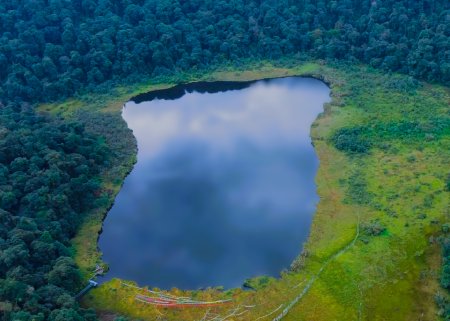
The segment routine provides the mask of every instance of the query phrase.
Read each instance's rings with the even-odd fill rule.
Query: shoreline
[[[437,313],[432,297],[438,287],[437,280],[431,275],[422,280],[419,276],[422,269],[437,268],[428,266],[429,258],[439,256],[439,248],[427,244],[428,237],[437,234],[435,227],[420,227],[429,220],[441,220],[443,204],[441,195],[424,223],[409,215],[415,202],[406,201],[410,196],[407,183],[398,185],[397,177],[407,177],[415,172],[421,173],[429,180],[435,179],[443,155],[435,152],[443,142],[437,141],[415,156],[419,158],[434,159],[429,168],[423,170],[419,162],[411,163],[407,157],[415,147],[403,146],[401,142],[395,142],[392,152],[375,149],[370,155],[362,157],[349,156],[335,149],[330,143],[330,137],[336,129],[365,121],[368,115],[377,121],[393,118],[391,105],[408,110],[408,105],[396,105],[396,101],[403,101],[405,93],[383,87],[392,77],[359,66],[339,67],[307,64],[305,68],[301,66],[282,68],[267,64],[257,73],[251,66],[245,71],[218,71],[201,76],[200,80],[233,80],[237,78],[245,80],[292,76],[304,76],[322,80],[331,88],[331,102],[324,105],[324,112],[312,123],[310,135],[319,160],[319,168],[315,179],[319,200],[305,247],[305,255],[299,254],[301,268],[294,272],[282,272],[278,279],[254,279],[256,291],[206,289],[202,291],[183,291],[172,289],[166,292],[175,295],[188,295],[203,299],[233,298],[234,307],[255,305],[240,321],[251,315],[256,318],[285,305],[298,295],[309,279],[316,274],[327,259],[351,242],[354,237],[356,222],[355,212],[361,210],[361,221],[380,220],[388,226],[389,234],[379,237],[370,238],[368,244],[357,240],[351,248],[329,264],[302,299],[294,305],[286,320],[310,319],[327,320],[331,318],[352,319],[369,314],[380,318],[389,315],[390,320],[406,320],[422,314],[429,318]],[[150,321],[162,313],[169,320],[200,320],[205,313],[200,310],[162,311],[134,300],[136,292],[122,287],[119,280],[112,280],[89,293],[82,302],[86,306],[96,308],[100,314],[106,312]],[[354,171],[363,173],[371,192],[378,197],[378,185],[383,187],[380,196],[395,190],[406,200],[394,205],[397,217],[386,216],[384,212],[367,205],[354,204],[348,200],[348,179]],[[99,104],[89,105],[89,110],[94,113],[117,114],[124,101],[137,93],[171,86],[154,84],[138,86]],[[87,218],[78,235],[78,249],[88,252],[98,243],[93,244],[91,234],[87,233],[88,239],[80,237],[84,230],[99,231],[97,214],[97,221]],[[433,85],[433,90],[440,92],[441,98],[430,95],[423,89],[417,89],[425,99],[435,99],[436,108],[443,108],[448,89]],[[99,253],[95,250],[94,256],[84,262],[82,269],[87,270]],[[129,156],[127,166],[132,169],[134,156]],[[395,171],[395,176],[383,176],[383,172]],[[442,182],[431,185],[434,190],[441,188]],[[218,308],[218,313],[226,314],[226,308]],[[376,273],[375,267],[387,271],[380,274]],[[391,206],[383,200],[378,201],[384,206]],[[414,253],[423,253],[417,260]],[[424,196],[425,189],[417,195]],[[403,257],[395,253],[406,253]],[[113,191],[119,187],[113,184]],[[380,163],[378,159],[388,159]]]
[[[135,94],[132,96],[123,95],[125,96],[120,98],[122,108],[126,102],[128,102],[141,95],[145,95],[157,91],[166,91],[178,86],[190,85],[203,82],[205,83],[224,82],[249,83],[260,81],[292,77],[309,78],[321,81],[330,88],[330,102],[325,103],[323,106],[323,112],[319,113],[319,114],[312,124],[311,127],[315,124],[320,115],[326,112],[327,105],[333,103],[333,91],[331,86],[331,82],[327,81],[321,74],[308,73],[293,73],[288,75],[284,74],[286,70],[278,71],[275,68],[275,75],[260,78],[246,77],[241,78],[238,76],[234,79],[230,79],[228,74],[223,79],[219,76],[209,80],[207,75],[206,80],[193,80],[178,84],[176,83],[162,86],[165,88],[159,88],[157,84],[155,89],[152,85],[147,85],[150,89],[147,91]],[[125,179],[132,171],[137,161],[137,155],[138,151],[137,142],[135,137],[130,130],[134,144],[134,154],[131,156],[133,161],[127,164],[127,170],[123,174],[120,185],[115,186],[113,199],[106,209],[95,209],[95,213],[87,214],[85,218],[89,221],[92,216],[99,216],[98,211],[103,213],[100,220],[96,220],[100,226],[95,241],[98,245],[98,241],[103,229],[103,223],[110,210],[114,204],[115,199],[123,185]],[[96,263],[107,267],[107,264],[101,260],[102,255],[97,245],[95,255],[97,259]],[[95,265],[90,263],[90,266],[81,266],[81,268],[84,276],[88,269],[93,269]],[[121,109],[119,110],[115,109],[114,111],[108,111],[120,115],[121,120],[128,129],[126,122],[121,116]],[[314,140],[310,130],[311,141],[314,148]],[[292,261],[292,264],[301,254],[301,253]],[[84,223],[80,228],[82,231]],[[317,64],[316,68],[321,68]],[[113,104],[117,106],[119,104],[115,103]],[[77,236],[74,239],[76,243]],[[76,251],[79,252],[79,247]],[[316,216],[314,212],[313,217]]]
[[[141,102],[148,102],[154,99],[159,100],[174,100],[179,99],[186,94],[193,92],[212,94],[230,91],[235,91],[248,88],[253,85],[259,83],[266,83],[273,80],[286,79],[313,81],[323,87],[327,92],[327,97],[325,101],[318,106],[317,113],[313,120],[308,123],[309,130],[308,135],[308,139],[313,148],[313,156],[318,165],[319,159],[314,147],[313,141],[311,135],[311,129],[313,124],[321,114],[325,112],[325,105],[331,102],[331,88],[323,81],[313,77],[297,76],[282,76],[280,77],[266,78],[250,81],[208,81],[192,82],[176,85],[167,89],[152,91],[128,99],[137,104]],[[229,286],[220,283],[214,284],[207,284],[196,287],[180,287],[174,284],[174,287],[187,291],[197,291],[201,289],[210,287],[217,288],[223,288],[227,290],[231,290],[235,288],[246,289],[253,289],[248,281],[262,276],[276,279],[280,278],[280,275],[283,270],[288,270],[293,263],[299,257],[298,246],[302,250],[308,236],[311,225],[309,224],[307,233],[305,236],[306,239],[299,242],[295,242],[295,252],[288,263],[285,264],[272,274],[259,274],[242,278],[239,283],[233,286]],[[106,272],[104,276],[99,278],[99,283],[104,283],[114,278],[136,281],[131,278],[124,278],[120,276],[116,276],[106,275],[110,272]],[[317,186],[314,179],[311,186],[311,190],[314,189],[315,198],[317,195],[317,201],[311,214],[311,222],[314,217],[319,199],[317,192]],[[105,221],[116,201],[116,199],[103,218],[102,228],[99,232],[98,239],[99,240],[103,231]],[[141,281],[135,283],[141,286],[155,286],[150,283],[146,283]],[[124,183],[128,175],[134,171],[136,163],[124,179]],[[170,287],[157,286],[163,290],[170,290]],[[136,158],[140,152],[138,147]],[[317,175],[317,167],[313,172]],[[106,266],[107,262],[102,264]]]

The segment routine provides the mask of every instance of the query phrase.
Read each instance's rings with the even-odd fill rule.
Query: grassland
[[[311,229],[310,236],[301,256],[294,262],[295,269],[282,272],[278,279],[263,277],[251,281],[256,291],[208,289],[201,291],[169,290],[171,294],[205,299],[232,298],[232,304],[209,310],[223,317],[237,312],[225,320],[273,320],[308,286],[308,291],[294,304],[283,320],[338,320],[419,320],[424,321],[439,320],[433,294],[440,290],[437,279],[440,265],[439,246],[435,240],[441,225],[449,221],[448,194],[445,190],[450,146],[450,135],[448,126],[450,93],[448,88],[435,85],[417,83],[406,76],[385,75],[365,67],[331,66],[317,63],[299,64],[292,63],[275,66],[268,63],[258,63],[245,68],[213,71],[203,74],[178,75],[175,79],[114,89],[110,94],[86,97],[62,103],[41,106],[40,110],[69,117],[79,117],[92,120],[87,124],[91,130],[104,135],[107,141],[123,140],[113,145],[118,158],[111,170],[104,173],[105,200],[96,212],[89,216],[73,241],[76,261],[87,276],[100,259],[96,243],[102,219],[120,187],[121,182],[134,163],[135,145],[131,134],[120,119],[120,108],[131,96],[144,92],[168,87],[177,82],[199,80],[248,80],[295,75],[313,76],[324,80],[331,86],[333,99],[313,125],[311,133],[320,164],[316,179],[320,199]],[[208,310],[201,308],[172,310],[158,309],[135,300],[136,289],[122,285],[121,280],[113,280],[92,291],[84,298],[83,304],[106,314],[124,315],[134,320],[201,320]],[[370,149],[364,153],[353,153],[336,149],[332,138],[342,128],[359,127],[371,129],[363,134],[370,143]],[[107,117],[116,125],[106,131],[95,124],[97,120]],[[402,122],[417,125],[418,130],[412,131],[395,125]],[[374,223],[385,229],[378,235],[369,232]],[[122,136],[113,133],[121,129]]]

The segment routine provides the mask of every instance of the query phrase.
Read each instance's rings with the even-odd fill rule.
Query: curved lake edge
[[[314,79],[323,82],[330,90],[330,97],[332,97],[331,82],[326,77],[317,75],[316,76],[312,75],[291,75],[271,77],[266,77],[249,80],[202,80],[187,82],[182,82],[166,88],[153,90],[135,95],[127,101],[132,101],[138,104],[142,102],[156,100],[154,99],[164,100],[168,99],[169,100],[179,99],[187,93],[197,92],[200,93],[207,93],[209,94],[242,89],[246,88],[251,85],[258,82],[265,82],[273,80],[289,78]],[[216,88],[209,91],[208,90],[198,89],[206,86]],[[218,89],[226,87],[228,88],[224,90]],[[332,101],[325,103],[326,104]]]
[[[179,99],[187,93],[197,92],[200,93],[216,93],[242,89],[248,87],[257,82],[264,82],[278,79],[289,78],[312,79],[317,80],[323,83],[328,87],[330,100],[322,105],[322,111],[318,113],[316,117],[309,127],[309,136],[320,167],[320,159],[318,154],[315,149],[315,137],[312,136],[312,129],[316,124],[318,119],[324,115],[327,111],[327,106],[335,103],[335,97],[333,89],[333,82],[324,75],[320,74],[294,74],[292,75],[283,75],[271,77],[265,77],[248,80],[202,80],[176,84],[163,89],[157,89],[135,95],[128,99],[127,102],[133,101],[138,104],[145,101],[150,101],[156,99],[171,99],[169,100]],[[100,236],[103,231],[103,223],[112,207],[114,206],[116,197],[122,188],[126,178],[130,175],[136,165],[138,150],[136,137],[132,134],[134,140],[135,146],[133,161],[121,182],[120,188],[114,196],[114,201],[103,214],[102,218],[101,227],[97,235],[96,240],[97,250],[102,258],[98,244]],[[291,264],[303,257],[304,245],[309,242],[309,236],[313,224],[308,228],[308,235],[306,241],[299,247],[302,251],[295,256]],[[319,168],[315,171],[314,182],[316,192],[319,199],[316,204],[312,218],[316,217],[317,206],[321,200],[321,196],[318,192],[318,184],[316,180]],[[224,90],[202,91],[201,87],[206,86],[211,88],[211,85],[219,88],[228,87]],[[243,281],[242,287],[252,288],[248,284],[247,280],[257,279],[261,277],[265,277],[265,275],[259,275]],[[279,271],[277,276],[268,276],[272,279],[278,279],[282,277],[282,274],[286,272],[286,267],[283,270]],[[101,265],[108,266],[100,259]],[[127,127],[126,121],[121,117]],[[167,98],[168,94],[171,97]],[[109,283],[109,280],[104,281]],[[147,284],[142,285],[147,287]],[[205,288],[203,286],[200,290]]]
[[[390,80],[407,79],[399,75],[387,75],[366,65],[350,66],[327,62],[304,63],[290,60],[275,65],[269,62],[265,64],[246,62],[237,70],[227,66],[222,69],[209,70],[151,81],[145,80],[141,84],[113,89],[112,94],[97,94],[75,101],[95,117],[106,113],[120,119],[120,111],[124,102],[136,94],[155,89],[171,87],[181,79],[204,80],[257,79],[265,77],[292,76],[311,76],[318,79],[326,77],[332,88],[332,101],[312,129],[312,135],[321,164],[316,178],[320,199],[306,247],[309,252],[302,268],[290,273],[283,273],[281,278],[271,281],[267,286],[254,291],[207,289],[203,291],[182,291],[174,289],[163,293],[209,299],[233,298],[233,307],[248,305],[253,306],[243,318],[255,319],[273,312],[281,304],[286,305],[301,292],[308,279],[316,275],[320,267],[354,239],[357,222],[356,213],[361,212],[361,222],[365,223],[371,219],[387,220],[396,235],[408,229],[406,243],[392,243],[393,249],[403,251],[412,247],[424,250],[424,260],[414,259],[414,251],[404,261],[412,270],[411,276],[419,278],[418,271],[429,268],[429,260],[439,257],[440,251],[438,246],[428,246],[428,239],[416,225],[402,226],[410,217],[402,214],[395,220],[401,222],[401,227],[396,226],[394,220],[386,217],[385,213],[372,211],[368,206],[343,201],[348,190],[348,184],[342,184],[356,168],[364,175],[372,175],[384,169],[376,159],[378,149],[362,158],[352,156],[337,150],[330,141],[333,134],[339,129],[364,123],[366,108],[377,116],[374,121],[379,122],[388,117],[391,109],[401,108],[395,102],[405,96],[405,91],[389,87]],[[365,303],[358,288],[348,287],[370,279],[370,272],[355,273],[365,266],[372,267],[365,262],[380,259],[377,251],[368,251],[366,243],[356,242],[351,250],[329,264],[308,293],[297,302],[288,316],[301,316],[305,318],[316,315],[312,307],[327,307],[326,311],[350,319]],[[416,317],[418,311],[424,311],[433,316],[437,313],[434,298],[411,278],[405,279],[402,284],[421,296],[412,296],[410,292],[398,291],[399,283],[389,281],[395,278],[396,269],[387,276],[391,279],[374,284],[367,294],[376,293],[386,309],[374,311],[374,315],[390,318],[394,310],[399,321],[407,314]],[[114,279],[94,289],[83,298],[82,306],[93,308],[106,317],[113,315],[152,320],[161,315],[158,310],[135,301],[136,290],[122,285],[121,280]],[[95,214],[86,213],[86,218],[74,240],[75,259],[85,278],[94,270],[95,263],[99,262],[95,239],[100,229],[99,223],[105,212],[99,210]],[[431,93],[423,88],[417,90],[419,97],[433,99],[436,110],[447,108],[448,88],[432,85]],[[205,311],[188,309],[174,311],[164,310],[167,320],[200,320]],[[43,106],[39,109],[55,115],[70,115],[73,105],[64,103]],[[413,166],[404,159],[411,149],[397,142],[393,146],[401,148],[400,163],[406,167]],[[105,176],[104,186],[115,192],[124,171],[120,171],[119,175],[114,176],[113,189],[109,180],[112,176]],[[330,306],[330,298],[342,298],[344,288],[352,305],[341,302]],[[372,240],[381,243],[387,258],[394,259],[389,251],[390,247],[384,248],[389,239],[383,237]],[[381,300],[394,292],[397,299],[405,300],[405,304],[400,310],[396,300]],[[431,158],[438,164],[444,161],[442,155],[434,153]],[[397,182],[392,176],[387,183],[390,188]],[[218,308],[219,314],[226,315],[229,308]],[[432,286],[439,287],[439,282],[429,276]],[[350,265],[352,269],[340,270],[343,262]],[[437,164],[433,165],[434,175],[439,179]],[[410,204],[402,204],[406,212],[411,210]],[[430,217],[444,219],[435,211]],[[433,152],[434,145],[425,149],[428,153]],[[128,145],[132,146],[132,140],[128,140]],[[427,196],[422,190],[420,196]],[[126,160],[120,164],[130,164]],[[432,95],[438,93],[438,98]],[[107,202],[101,208],[106,208]]]

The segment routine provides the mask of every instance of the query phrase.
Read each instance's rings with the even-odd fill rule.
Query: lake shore
[[[320,165],[316,180],[320,199],[304,253],[295,262],[294,271],[282,273],[281,279],[257,278],[248,282],[256,291],[210,289],[203,291],[181,291],[174,289],[169,292],[174,295],[192,296],[203,299],[233,298],[233,307],[254,306],[236,320],[262,317],[282,306],[282,310],[295,299],[316,275],[320,273],[301,300],[295,304],[284,320],[296,320],[303,318],[322,320],[337,318],[341,320],[371,319],[410,320],[422,315],[429,321],[437,314],[432,295],[439,289],[435,275],[440,267],[429,263],[438,261],[439,251],[437,244],[429,244],[429,237],[437,234],[438,228],[432,221],[442,221],[446,204],[442,191],[444,183],[439,174],[446,155],[436,152],[448,145],[449,137],[427,143],[421,150],[417,145],[393,139],[387,149],[375,148],[369,155],[351,156],[337,150],[329,140],[337,129],[355,124],[382,123],[400,117],[417,106],[417,102],[404,98],[409,92],[389,85],[392,79],[401,80],[407,76],[386,76],[364,67],[333,67],[317,64],[283,67],[266,64],[262,66],[251,66],[246,70],[218,71],[204,75],[196,80],[231,80],[236,81],[288,76],[311,76],[325,81],[331,87],[333,101],[325,107],[325,112],[313,124],[311,134]],[[203,309],[163,310],[135,301],[136,290],[121,286],[121,280],[113,280],[92,291],[85,297],[84,305],[145,320],[151,320],[162,313],[169,320],[200,320],[205,313]],[[116,97],[89,98],[95,102],[73,100],[66,103],[41,106],[40,110],[70,117],[80,106],[92,113],[107,114],[119,117],[122,104],[136,94],[172,86],[169,84],[154,84],[119,89]],[[89,215],[74,241],[75,259],[87,276],[100,259],[97,247],[97,238],[106,210],[111,204]],[[449,94],[448,88],[428,85],[411,90],[419,101],[419,113],[415,115],[419,120],[428,117],[421,108],[431,108],[431,113],[444,113]],[[119,171],[112,176],[105,172],[104,185],[111,200],[119,190],[123,179],[134,164],[135,156],[130,148]],[[355,238],[359,219],[362,225],[378,220],[387,227],[387,233],[376,237],[372,236],[359,237],[352,247],[331,261],[327,261],[352,243]],[[428,197],[434,195],[425,220],[417,218],[417,200]],[[361,203],[348,194],[362,191],[371,197],[369,201]],[[406,180],[424,186],[416,191],[401,183]],[[364,181],[355,187],[351,179],[362,176]],[[215,312],[226,315],[231,307],[221,307]],[[381,192],[394,195],[389,199],[383,198]],[[411,155],[415,156],[415,161],[409,161]],[[423,168],[423,162],[427,162],[428,168]]]

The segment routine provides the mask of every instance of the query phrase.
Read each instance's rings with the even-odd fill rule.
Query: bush
[[[360,227],[365,235],[370,236],[378,236],[380,235],[386,231],[386,227],[381,223],[377,220],[364,224]]]
[[[369,141],[364,135],[366,131],[364,127],[354,127],[352,128],[344,128],[340,129],[333,135],[332,140],[336,148],[342,151],[350,153],[367,153],[371,147],[372,144]]]

